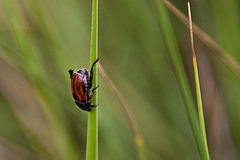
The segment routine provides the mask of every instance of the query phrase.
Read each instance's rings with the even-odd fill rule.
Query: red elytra
[[[84,84],[83,76],[80,74],[76,72],[76,73],[73,74],[71,79],[71,83],[72,93],[73,98],[81,102],[86,102],[87,100],[87,94]]]
[[[68,72],[69,72],[71,80],[72,95],[74,99],[76,105],[81,109],[85,111],[91,111],[91,107],[95,107],[98,105],[92,105],[91,99],[93,95],[95,88],[96,90],[99,86],[98,84],[97,87],[93,88],[92,86],[93,72],[93,66],[97,63],[99,59],[97,59],[93,64],[91,68],[90,74],[89,75],[87,69],[84,68],[77,71],[78,72],[73,73],[73,70],[70,69]]]

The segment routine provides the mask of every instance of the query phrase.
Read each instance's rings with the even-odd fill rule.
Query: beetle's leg
[[[73,70],[69,69],[71,70],[68,71],[70,75],[70,79],[71,78],[73,74]]]
[[[93,88],[88,98],[89,98],[90,101],[92,97],[94,93],[94,91],[98,88],[99,88],[99,85],[97,85],[97,87]]]
[[[95,105],[88,105],[91,107],[97,107],[99,104]]]
[[[96,87],[92,89],[92,94],[98,87],[99,89],[99,85],[96,86]]]
[[[94,73],[93,69],[94,65],[99,61],[99,58],[97,58],[97,59],[93,64],[91,68],[90,75],[90,83],[92,83],[93,75],[93,71]]]
[[[81,102],[77,100],[75,100],[75,104],[81,109],[85,111],[91,111],[91,108],[89,107],[93,106],[88,104],[90,103],[82,102]]]

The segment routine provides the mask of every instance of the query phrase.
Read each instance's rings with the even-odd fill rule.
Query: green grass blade
[[[86,156],[86,160],[97,160],[98,158],[98,107],[94,107],[91,112],[88,113],[88,119],[87,138]],[[98,0],[93,0],[92,3],[92,14],[91,33],[91,37],[90,56],[90,65],[92,65],[96,60],[98,56],[98,9]],[[96,87],[97,85],[98,80],[97,75],[97,65],[94,65],[93,71],[94,69],[93,78],[93,87]],[[95,94],[93,95],[92,100],[93,105],[99,104],[98,103],[98,90],[95,90]]]
[[[194,46],[193,34],[193,30],[191,14],[190,4],[188,1],[188,6],[189,24],[190,31],[191,45],[192,49],[193,63],[194,71],[195,81],[195,85],[197,101],[198,112],[199,116],[200,128],[203,136],[203,140],[206,154],[207,154],[207,158],[208,160],[210,159],[209,154],[207,140],[206,132],[205,127],[204,116],[202,103],[201,92],[199,78],[198,72],[197,61]]]
[[[196,94],[197,100],[198,113],[199,113],[200,128],[203,136],[204,145],[205,149],[205,151],[208,155],[208,159],[210,159],[209,156],[207,140],[205,127],[204,116],[202,103],[201,94],[199,78],[198,72],[197,61],[195,55],[193,58],[194,73],[195,79]]]
[[[193,98],[190,88],[189,84],[185,71],[182,60],[180,56],[180,52],[177,43],[173,30],[171,23],[168,16],[167,11],[162,1],[163,0],[155,0],[158,12],[160,17],[161,27],[164,39],[166,43],[166,45],[169,51],[170,58],[174,67],[175,72],[177,80],[178,80],[180,88],[182,94],[186,109],[189,120],[195,140],[197,144],[198,150],[200,154],[201,159],[207,159],[208,155],[205,150],[204,144],[202,139],[202,135],[200,131],[199,123],[198,121]]]

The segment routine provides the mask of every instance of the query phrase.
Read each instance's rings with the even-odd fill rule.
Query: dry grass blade
[[[193,32],[192,20],[191,13],[190,3],[188,1],[188,8],[189,22],[189,27],[190,35],[191,45],[193,60],[194,68],[196,68],[196,55],[194,47]]]
[[[188,7],[189,25],[190,34],[191,44],[193,60],[194,71],[195,79],[196,94],[197,100],[198,111],[199,117],[200,127],[202,135],[202,137],[204,144],[204,148],[206,155],[206,159],[210,160],[209,154],[207,140],[205,125],[204,116],[202,101],[201,94],[200,83],[199,79],[197,63],[195,51],[194,47],[193,30],[192,22],[191,11],[190,4],[188,1]]]
[[[219,58],[230,68],[239,76],[240,76],[240,64],[226,51],[220,46],[207,34],[202,30],[195,24],[193,22],[193,29],[196,36],[207,46],[212,50],[215,55]],[[189,27],[188,20],[187,16],[186,16],[172,4],[167,0],[163,0],[163,1],[170,11],[176,15],[187,27]]]
[[[138,125],[129,107],[125,101],[115,85],[108,76],[107,74],[100,63],[98,63],[98,67],[99,71],[104,79],[107,83],[111,90],[114,94],[118,100],[121,105],[122,109],[124,112],[126,116],[128,122],[133,134],[136,145],[137,145],[140,156],[140,158],[143,160],[148,160],[145,148],[144,143],[143,137],[141,133]]]

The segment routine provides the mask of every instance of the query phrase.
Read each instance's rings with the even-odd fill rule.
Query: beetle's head
[[[84,75],[88,75],[88,73],[87,69],[83,68],[77,71],[77,73],[78,73],[84,76]]]

